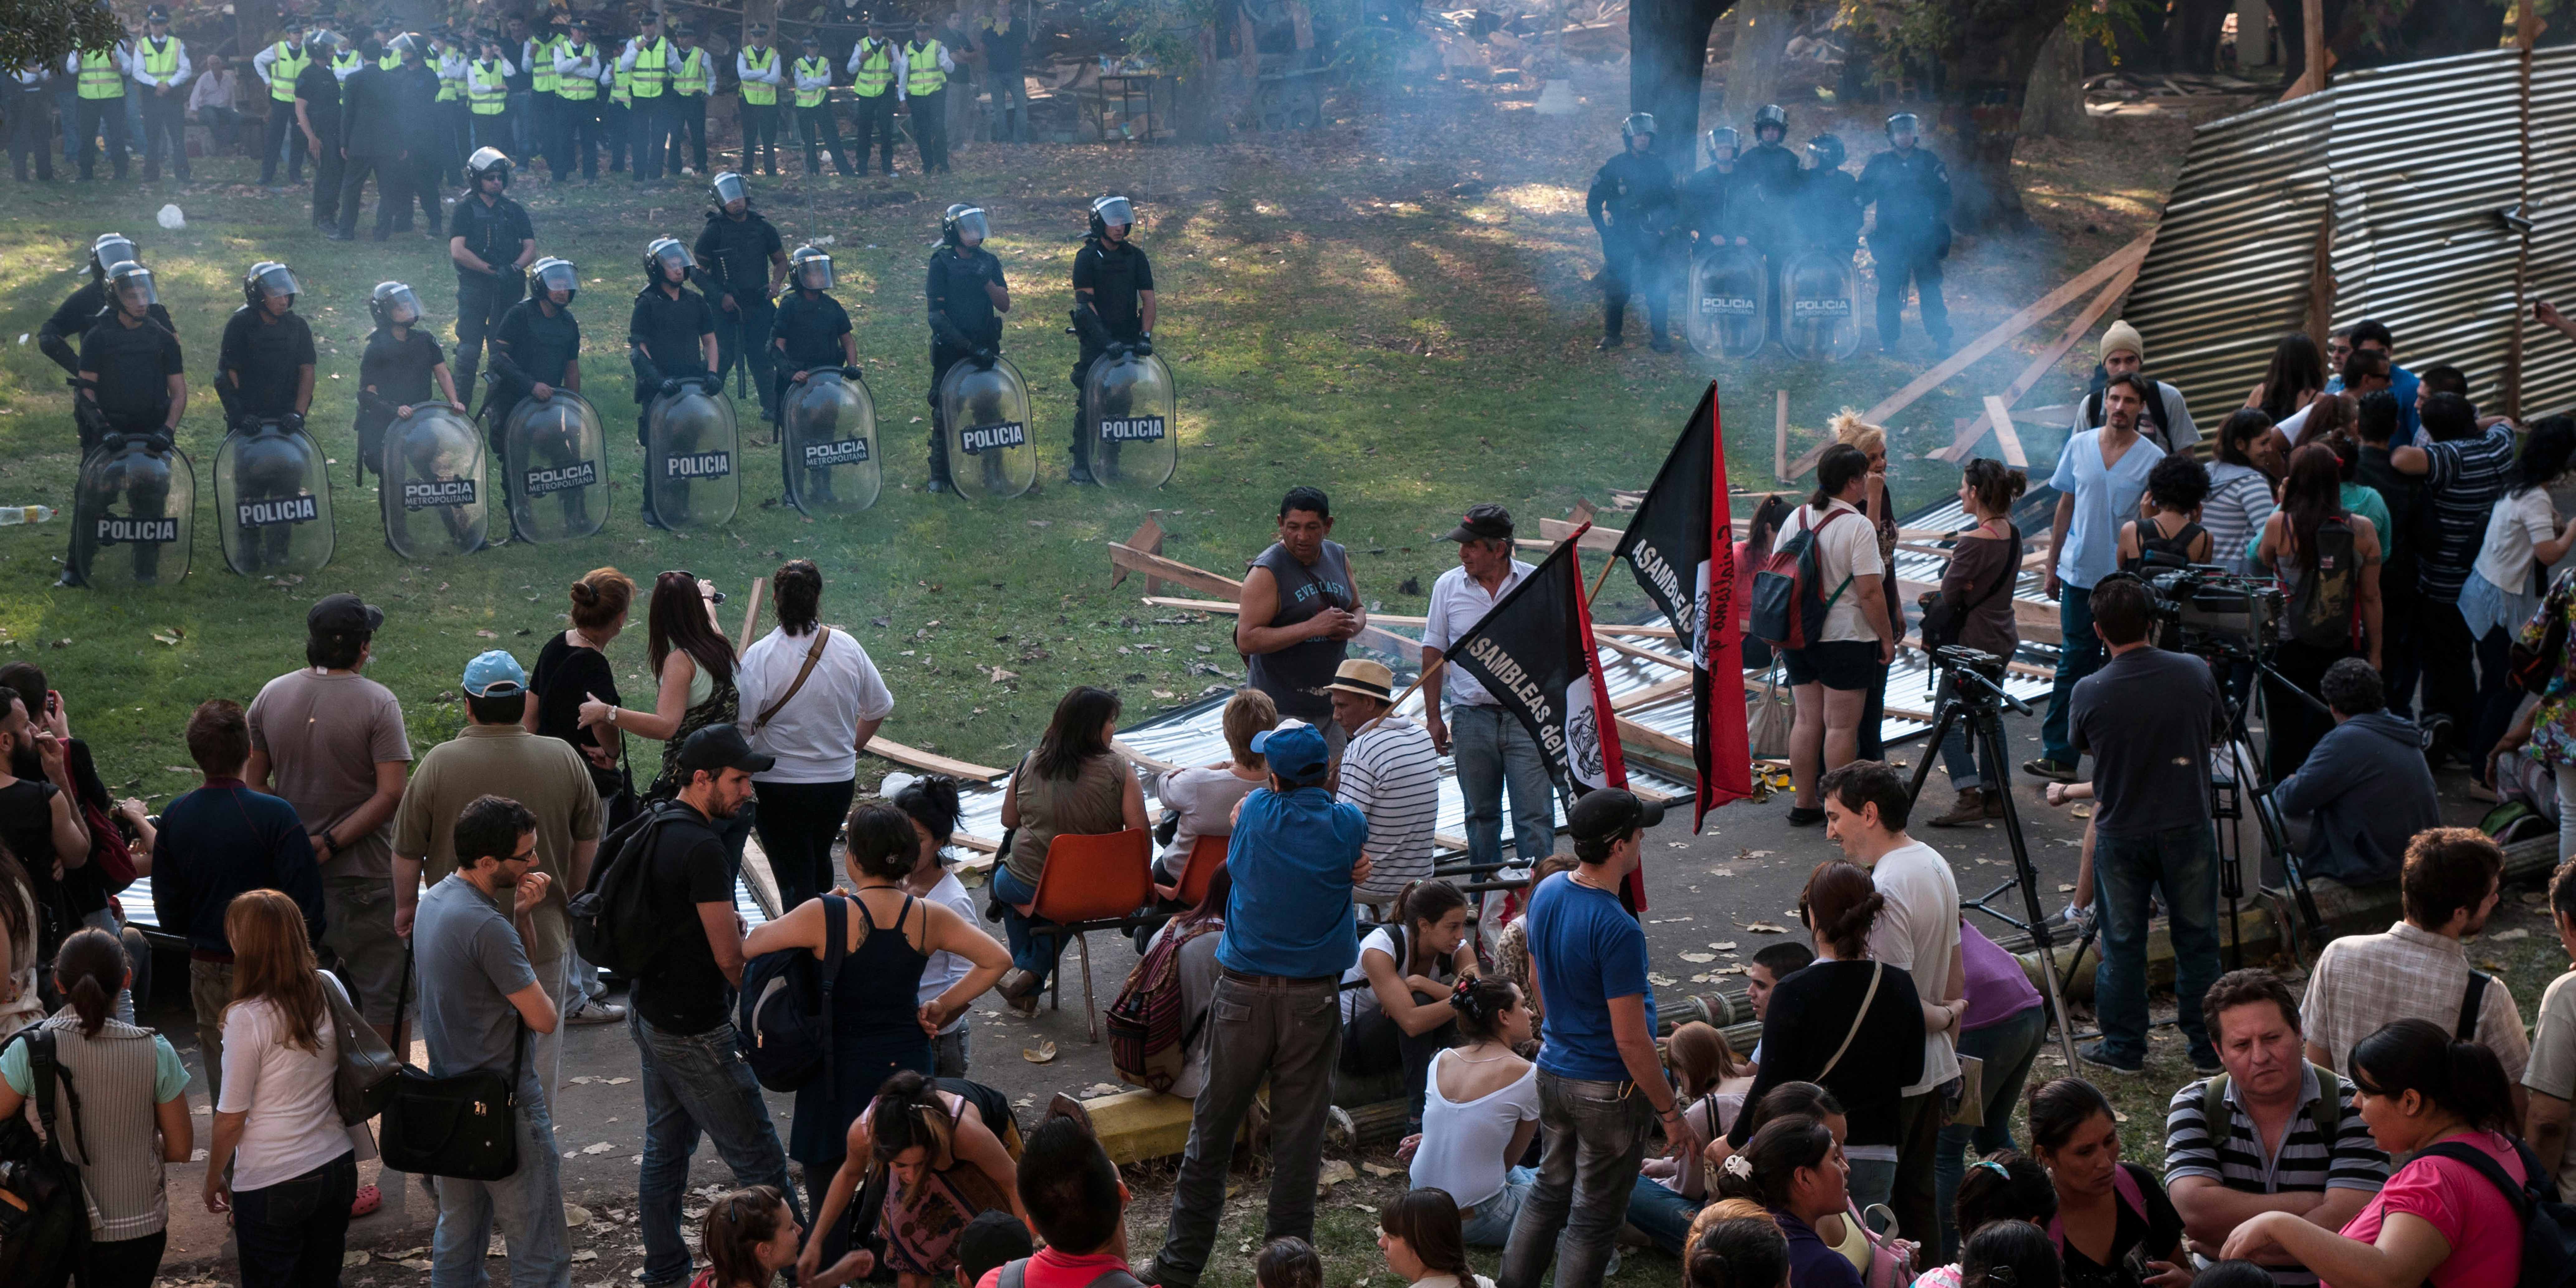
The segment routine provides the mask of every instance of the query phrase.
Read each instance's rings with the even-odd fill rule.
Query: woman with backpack
[[[1888,451],[1884,428],[1864,422],[1856,411],[1846,407],[1829,422],[1838,443],[1860,449],[1869,467],[1861,508],[1875,535],[1881,561],[1887,571],[1879,586],[1894,638],[1902,639],[1907,633],[1904,607],[1894,572],[1894,552],[1900,530],[1887,477]],[[1881,662],[1859,721],[1856,759],[1884,759],[1879,729],[1884,716],[1884,700],[1889,662]]]
[[[581,728],[610,730],[664,741],[662,767],[645,794],[651,800],[674,799],[683,778],[679,753],[688,737],[704,727],[738,723],[739,699],[735,683],[735,654],[714,621],[715,586],[683,569],[657,575],[648,606],[648,661],[658,680],[654,707],[645,711],[623,708],[592,693],[581,703],[577,719]],[[710,823],[727,845],[730,861],[738,868],[757,813],[755,802],[747,802],[730,818]]]
[[[1217,961],[1231,889],[1231,871],[1221,866],[1212,876],[1202,901],[1194,908],[1164,924],[1151,938],[1130,982],[1157,978],[1146,963],[1161,963],[1158,954],[1170,954],[1172,977],[1181,995],[1182,1066],[1166,1093],[1184,1099],[1194,1098],[1205,1082],[1212,1030],[1203,1022],[1212,1004],[1222,971]]]
[[[1477,973],[1474,949],[1468,938],[1468,900],[1453,884],[1437,879],[1409,883],[1397,894],[1393,923],[1374,927],[1361,941],[1358,959],[1341,980],[1343,1023],[1340,1070],[1355,1077],[1403,1070],[1410,1130],[1420,1130],[1426,1077],[1434,1053],[1455,1044],[1458,1014],[1450,998],[1456,978]]]
[[[1936,600],[1926,597],[1924,618],[1927,646],[1936,630],[1951,642],[2011,661],[2019,646],[2013,595],[2021,564],[2021,537],[2008,515],[2028,485],[2025,474],[1987,457],[1969,460],[1957,495],[1973,526],[1958,536]],[[1954,724],[1939,749],[1956,794],[1950,810],[1925,821],[1931,826],[1952,828],[2003,816],[2000,769],[1979,751],[1972,755],[1970,732],[1964,722]],[[1936,612],[1948,618],[1946,630],[1936,622]]]
[[[1895,638],[1882,585],[1887,569],[1873,527],[1858,508],[1873,480],[1867,456],[1858,448],[1840,443],[1826,449],[1818,464],[1818,485],[1807,504],[1796,509],[1783,527],[1776,556],[1811,550],[1813,580],[1801,587],[1791,611],[1803,619],[1804,647],[1782,650],[1795,707],[1791,744],[1791,769],[1796,797],[1787,819],[1794,826],[1816,825],[1825,819],[1815,785],[1824,772],[1858,757],[1862,717],[1894,654]]]
[[[2519,1189],[2540,1172],[2536,1158],[2512,1135],[2513,1091],[2494,1052],[2480,1043],[2453,1041],[2448,1030],[2426,1019],[2410,1018],[2386,1024],[2354,1046],[2348,1059],[2358,1107],[2377,1145],[2393,1158],[2410,1157],[2340,1232],[2319,1228],[2290,1213],[2261,1213],[2238,1226],[2220,1251],[2223,1258],[2270,1261],[2288,1257],[2337,1288],[2410,1288],[2430,1282],[2444,1288],[2514,1288],[2523,1275],[2524,1237],[2517,1206],[2486,1172],[2491,1168]]]
[[[2331,717],[2315,711],[2301,695],[2317,693],[2326,668],[2346,656],[2365,656],[2375,670],[2380,666],[2383,628],[2378,578],[2383,551],[2375,524],[2345,508],[2342,498],[2341,462],[2331,446],[2314,441],[2295,451],[2278,510],[2266,520],[2257,548],[2258,561],[2278,575],[2284,594],[2286,635],[2273,658],[2273,667],[2300,691],[2293,693],[2267,677],[2266,712],[2272,725],[2270,777],[2276,782],[2295,773],[2319,738],[2332,728]]]
[[[569,628],[546,641],[529,676],[530,700],[522,724],[531,734],[563,740],[583,755],[593,786],[602,803],[602,835],[616,831],[640,806],[627,765],[623,737],[607,725],[583,726],[580,709],[593,699],[615,708],[622,700],[606,649],[626,628],[636,587],[631,578],[612,566],[593,569],[569,585]],[[596,966],[570,953],[575,995],[564,1022],[575,1025],[619,1022],[625,1018],[626,1007],[611,1001]]]
[[[2031,1092],[2027,1114],[2035,1159],[2048,1169],[2057,1191],[2058,1214],[2049,1231],[2059,1246],[2068,1288],[2188,1288],[2194,1271],[2182,1245],[2183,1224],[2154,1171],[2122,1161],[2116,1117],[2110,1103],[2096,1087],[2081,1078],[2067,1077],[2051,1081]]]
[[[2536,422],[2523,446],[2512,487],[2493,504],[2482,547],[2459,597],[2459,609],[2475,639],[2478,670],[2477,716],[2468,747],[2482,785],[2491,791],[2495,784],[2486,771],[2489,752],[2512,722],[2523,694],[2510,677],[2509,655],[2512,639],[2540,608],[2547,581],[2546,566],[2558,563],[2576,543],[2576,517],[2561,525],[2549,493],[2576,455],[2576,420],[2554,415]]]
[[[52,1097],[56,1148],[79,1175],[74,1201],[86,1196],[90,1242],[83,1263],[61,1268],[77,1273],[84,1288],[148,1288],[154,1281],[167,1239],[168,1209],[163,1165],[192,1157],[192,1125],[185,1095],[189,1073],[166,1038],[113,1018],[115,999],[131,983],[131,969],[120,938],[105,931],[85,928],[67,937],[55,961],[55,983],[69,1004],[0,1048],[0,1121],[17,1120],[36,1091],[31,1038],[40,1033],[53,1044],[57,1074]]]

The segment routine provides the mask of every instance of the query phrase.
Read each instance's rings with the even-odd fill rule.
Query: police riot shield
[[[603,427],[596,409],[577,392],[556,388],[549,399],[523,398],[505,420],[503,434],[505,485],[517,537],[540,544],[584,538],[598,532],[607,516],[607,457]]]
[[[1037,459],[1029,428],[1030,402],[1024,378],[1007,358],[997,357],[991,367],[980,367],[971,359],[952,364],[939,387],[939,407],[951,450],[951,473],[961,495],[1007,499],[1023,494],[1035,484]]]
[[[1704,246],[1691,263],[1685,305],[1684,329],[1691,348],[1705,356],[1747,359],[1759,352],[1765,342],[1768,284],[1759,253],[1747,246],[1723,242]]]
[[[75,500],[71,571],[78,582],[102,590],[175,583],[188,573],[191,558],[195,476],[189,459],[159,434],[111,434],[90,453],[80,472]]]
[[[1861,341],[1852,258],[1848,251],[1817,249],[1792,258],[1782,275],[1783,311],[1781,336],[1783,345],[1793,357],[1809,361],[1847,358],[1857,351]]]
[[[489,516],[484,435],[458,410],[444,403],[416,404],[412,416],[392,421],[384,431],[380,500],[388,546],[404,559],[473,553],[485,544]]]
[[[808,516],[855,513],[871,506],[880,494],[881,475],[872,396],[857,369],[813,369],[803,383],[791,383],[781,407],[782,472],[789,503]]]
[[[730,403],[721,396],[721,387],[693,379],[681,382],[677,393],[657,396],[647,410],[647,485],[657,518],[668,529],[686,531],[722,526],[734,517],[740,500],[737,426]]]
[[[1176,387],[1170,368],[1158,355],[1137,353],[1131,345],[1112,345],[1089,369],[1083,387],[1085,426],[1092,473],[1099,483],[1115,490],[1142,491],[1159,488],[1173,476],[1177,463]]]
[[[325,456],[307,432],[290,422],[273,418],[246,422],[229,431],[217,453],[214,482],[225,563],[239,575],[258,577],[317,572],[328,563],[334,550],[335,532]]]

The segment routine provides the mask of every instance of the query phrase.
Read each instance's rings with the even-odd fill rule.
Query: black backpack
[[[571,936],[584,961],[631,979],[647,976],[665,932],[654,923],[644,871],[662,827],[687,807],[662,800],[610,832],[601,843],[587,886],[569,901],[567,909]]]
[[[61,1151],[54,1103],[57,1079],[71,1106],[71,1128],[87,1158],[87,1146],[79,1126],[79,1099],[70,1079],[57,1062],[55,1033],[32,1025],[10,1038],[28,1044],[32,1093],[44,1130],[40,1139],[22,1114],[0,1121],[0,1284],[63,1283],[85,1262],[90,1239],[88,1208],[80,1176]]]
[[[793,947],[762,954],[745,963],[737,1004],[736,1030],[744,1059],[763,1088],[783,1092],[800,1090],[821,1074],[830,1088],[833,1065],[833,989],[845,957],[848,901],[837,894],[821,895],[826,935],[825,956],[818,961],[808,948]]]
[[[2504,1194],[2522,1225],[2523,1256],[2518,1288],[2563,1288],[2576,1273],[2576,1209],[2562,1202],[2556,1182],[2526,1144],[2518,1140],[2512,1142],[2529,1180],[2517,1185],[2485,1152],[2457,1142],[2440,1142],[2426,1147],[2417,1155],[2447,1158],[2468,1165]]]
[[[2288,606],[2287,623],[2291,636],[2301,643],[2327,650],[2352,648],[2359,622],[2360,561],[2351,524],[2345,516],[2322,519],[2313,537],[2318,548]]]

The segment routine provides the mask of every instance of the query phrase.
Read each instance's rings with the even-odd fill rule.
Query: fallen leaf
[[[1785,927],[1767,922],[1758,921],[1744,924],[1740,927],[1749,932],[1763,934],[1782,934],[1787,933]]]
[[[372,1254],[364,1250],[351,1250],[344,1253],[342,1264],[344,1268],[354,1268],[368,1264],[372,1258]]]
[[[2516,928],[2498,932],[2485,938],[2487,942],[2506,942],[2522,940],[2531,937],[2531,932],[2526,928]]]
[[[1036,1049],[1023,1048],[1023,1057],[1027,1062],[1040,1064],[1053,1062],[1058,1057],[1058,1049],[1053,1042],[1042,1042]]]
[[[2083,804],[2076,804],[2070,808],[2070,816],[2079,819],[2091,819],[2094,815],[2094,809],[2091,805]]]
[[[167,646],[176,646],[186,638],[184,628],[172,627],[152,632],[151,638]]]
[[[605,1080],[605,1085],[624,1085],[633,1081],[631,1077],[620,1076],[609,1078]]]
[[[564,1203],[563,1208],[567,1228],[577,1228],[587,1225],[594,1216],[589,1209],[573,1203]]]
[[[2073,884],[2061,883],[2057,887],[2058,893],[2073,893],[2076,888]]]
[[[1650,972],[1648,976],[1649,982],[1659,986],[1670,987],[1675,985],[1679,982],[1672,977],[1658,973]]]
[[[581,1151],[583,1154],[596,1156],[613,1152],[617,1147],[612,1142],[602,1141],[583,1147]]]
[[[1716,960],[1715,954],[1704,952],[1683,952],[1677,955],[1682,960],[1696,964],[1704,964]]]
[[[423,1256],[429,1251],[425,1245],[401,1250],[379,1253],[380,1258],[390,1261],[399,1262]]]
[[[1722,951],[1735,951],[1738,947],[1737,941],[1722,941],[1711,943],[1710,947]]]
[[[1399,1169],[1374,1162],[1363,1162],[1360,1169],[1372,1176],[1383,1178],[1390,1178],[1399,1174]]]
[[[397,1263],[403,1268],[417,1272],[426,1272],[432,1269],[432,1262],[424,1258],[412,1258],[402,1260]]]
[[[595,1250],[583,1249],[571,1253],[569,1260],[575,1263],[582,1263],[595,1261],[599,1258]]]
[[[1357,1180],[1357,1173],[1350,1162],[1339,1159],[1325,1161],[1318,1173],[1317,1183],[1319,1194],[1342,1182]]]
[[[1020,678],[1018,673],[1009,671],[998,665],[990,666],[988,673],[992,684],[1003,684]]]

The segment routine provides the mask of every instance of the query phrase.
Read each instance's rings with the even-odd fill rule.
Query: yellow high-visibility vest
[[[670,46],[666,39],[657,37],[650,46],[638,46],[631,72],[631,94],[636,99],[654,99],[661,96],[669,79],[668,57]]]
[[[822,58],[799,58],[793,67],[800,80],[807,77],[829,78],[829,61]],[[805,89],[800,86],[795,91],[795,104],[799,109],[821,106],[827,92],[825,88]]]
[[[122,76],[112,50],[83,52],[80,57],[77,85],[78,97],[88,100],[120,99],[124,96]]]
[[[924,46],[906,48],[906,93],[911,96],[919,96],[939,92],[945,88],[947,76],[940,66],[941,46],[935,38]]]
[[[276,56],[271,64],[269,86],[273,102],[291,103],[295,97],[294,85],[303,70],[311,64],[310,56],[299,46],[293,46],[284,40],[275,44]]]
[[[554,82],[555,90],[561,98],[567,101],[589,101],[598,97],[598,82],[591,77],[578,74],[556,74]],[[586,43],[576,48],[566,38],[561,47],[578,62],[596,60],[596,47]]]
[[[861,46],[861,61],[854,80],[856,91],[861,97],[873,98],[884,95],[893,85],[895,51],[891,42],[871,41],[863,39]]]
[[[532,93],[554,93],[557,89],[557,80],[551,66],[557,38],[549,36],[530,42],[526,70],[530,73]]]
[[[139,48],[142,54],[146,73],[154,77],[160,84],[167,84],[170,78],[176,74],[181,47],[176,39],[168,39],[163,42],[163,47],[156,50],[148,37]]]
[[[776,87],[765,82],[745,79],[739,82],[741,98],[746,105],[771,106],[777,102]],[[773,70],[777,63],[777,51],[773,48],[761,50],[756,58],[749,50],[743,52],[744,64],[754,72],[764,74]]]
[[[448,62],[442,55],[437,64],[439,87],[434,99],[434,103],[445,104],[459,102],[464,96],[464,74],[461,68],[456,74],[450,75],[447,70]]]
[[[680,67],[671,80],[674,93],[703,97],[709,92],[712,82],[711,64],[706,50],[702,47],[685,50]]]
[[[361,66],[363,61],[360,55],[353,51],[346,51],[333,58],[331,65],[336,77],[344,80],[347,73],[353,72]]]
[[[506,106],[507,86],[496,62],[486,60],[470,64],[467,70],[466,84],[471,114],[491,116],[502,114]]]
[[[632,77],[630,71],[621,68],[613,70],[610,100],[614,105],[624,108],[631,106],[632,92]]]

